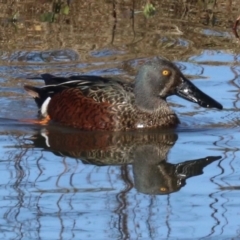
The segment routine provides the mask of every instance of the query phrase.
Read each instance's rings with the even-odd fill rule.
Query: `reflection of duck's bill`
[[[213,108],[222,109],[223,107],[222,105],[212,98],[206,94],[204,93],[199,89],[190,81],[183,76],[182,77],[182,82],[176,89],[176,95],[177,95],[185,99],[198,104],[202,107],[209,108]]]

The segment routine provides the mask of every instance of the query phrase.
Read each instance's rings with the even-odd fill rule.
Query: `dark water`
[[[0,85],[0,157],[1,161],[0,170],[0,239],[7,239],[236,239],[240,239],[239,212],[240,177],[239,130],[239,77],[240,69],[239,45],[231,30],[232,24],[237,16],[237,1],[216,1],[217,5],[211,5],[212,1],[202,1],[206,5],[199,5],[192,1],[165,1],[152,1],[156,9],[156,14],[148,18],[141,12],[147,1],[127,1],[123,3],[111,1],[89,1],[85,2],[72,0],[67,14],[67,4],[62,5],[60,13],[56,13],[56,1],[23,1],[10,4],[4,1],[0,3],[1,10]],[[109,76],[114,76],[132,81],[140,64],[156,56],[162,56],[174,61],[187,76],[202,90],[223,104],[224,110],[205,109],[176,97],[167,98],[180,118],[182,124],[175,130],[117,133],[85,132],[53,125],[44,127],[26,123],[22,119],[37,119],[37,109],[34,102],[23,90],[23,84],[43,85],[42,81],[26,79],[46,72],[65,76],[82,73]]]

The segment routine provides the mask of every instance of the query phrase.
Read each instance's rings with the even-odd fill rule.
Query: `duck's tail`
[[[29,95],[33,97],[39,109],[41,115],[43,116],[47,116],[47,108],[49,103],[51,99],[48,92],[45,88],[40,88],[29,85],[24,85],[24,89],[26,90]]]

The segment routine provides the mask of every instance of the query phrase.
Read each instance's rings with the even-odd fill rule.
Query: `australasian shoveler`
[[[180,122],[177,116],[171,109],[166,101],[167,97],[174,94],[206,108],[213,108],[222,109],[222,105],[200,90],[182,74],[182,72],[171,62],[164,59],[157,58],[144,64],[140,69],[133,84],[102,77],[85,75],[65,77],[58,77],[48,74],[41,75],[46,85],[42,87],[36,87],[25,84],[24,88],[35,100],[39,108],[41,118],[40,122],[46,123],[50,120],[68,126],[75,127],[86,130],[106,130],[117,131],[142,128],[153,128],[174,127]]]

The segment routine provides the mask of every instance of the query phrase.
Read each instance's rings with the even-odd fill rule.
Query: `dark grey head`
[[[141,108],[151,111],[158,109],[163,102],[162,100],[166,100],[167,97],[174,94],[179,96],[185,99],[198,104],[203,107],[208,108],[213,108],[222,109],[222,105],[204,93],[185,77],[176,65],[169,61],[164,59],[157,58],[157,59],[148,62],[141,67],[137,75],[135,84],[134,91],[136,99],[136,104]]]

